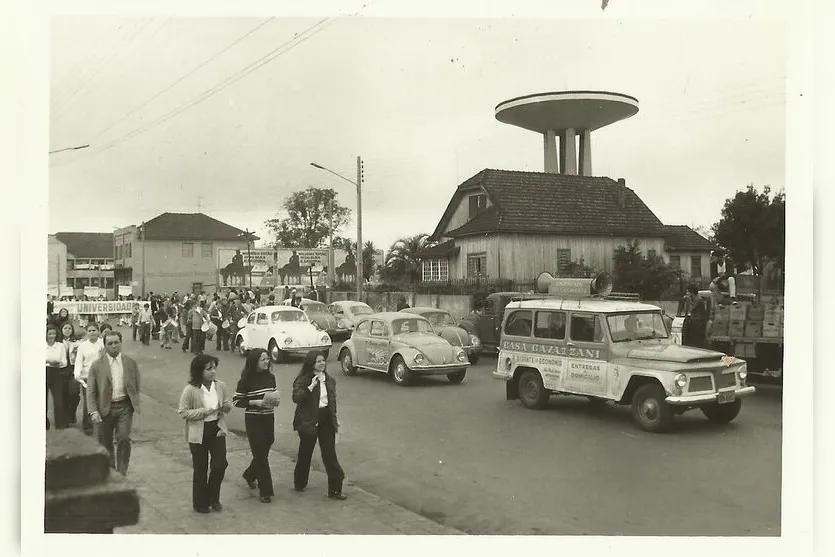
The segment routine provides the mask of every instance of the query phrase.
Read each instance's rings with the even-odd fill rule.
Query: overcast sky
[[[49,231],[108,231],[168,212],[202,212],[242,229],[248,227],[265,237],[264,220],[274,215],[288,193],[311,186],[335,187],[341,203],[355,210],[354,187],[308,165],[312,160],[354,179],[358,154],[364,158],[363,237],[386,249],[398,236],[433,231],[457,185],[484,168],[543,171],[542,136],[496,121],[493,107],[507,98],[545,91],[599,89],[632,95],[641,101],[638,115],[592,134],[594,174],[624,179],[665,224],[710,225],[718,220],[723,201],[748,183],[784,188],[786,38],[783,23],[758,21],[705,22],[336,18],[316,25],[321,19],[73,17],[53,19],[50,150],[90,143],[90,148],[50,156]],[[222,90],[212,89],[284,44],[282,54]],[[355,223],[341,232],[355,237]]]

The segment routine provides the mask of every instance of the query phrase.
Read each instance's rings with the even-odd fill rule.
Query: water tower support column
[[[584,176],[592,176],[592,164],[591,149],[590,130],[586,129],[581,131],[580,140],[580,147],[579,160],[580,174]]]
[[[560,169],[562,174],[573,175],[577,174],[576,134],[575,128],[569,128],[562,131],[560,135]]]
[[[548,130],[543,134],[544,146],[544,172],[549,173],[558,173],[558,165],[556,141],[556,132],[553,130]]]

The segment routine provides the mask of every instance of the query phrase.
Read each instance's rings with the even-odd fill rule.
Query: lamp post
[[[364,269],[362,251],[362,213],[361,190],[361,185],[364,180],[364,171],[362,159],[358,155],[357,160],[357,180],[353,181],[340,174],[314,162],[309,164],[316,168],[330,173],[352,184],[356,187],[357,199],[357,232],[356,283],[357,300],[362,302],[362,289]]]
[[[146,292],[145,287],[146,289],[145,261],[145,224],[143,220],[140,229],[142,245],[142,299],[145,299]]]

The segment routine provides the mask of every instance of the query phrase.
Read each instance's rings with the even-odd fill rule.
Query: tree
[[[721,219],[713,225],[712,230],[715,242],[727,250],[733,261],[738,265],[746,263],[756,264],[762,270],[766,259],[773,259],[783,263],[785,255],[785,193],[781,191],[771,196],[771,187],[764,186],[762,193],[758,193],[753,185],[749,184],[745,190],[737,191],[734,197],[726,200],[721,213]]]
[[[282,205],[286,218],[279,215],[266,221],[265,225],[275,234],[277,245],[286,248],[313,248],[320,247],[327,240],[331,233],[346,225],[352,211],[336,202],[336,191],[329,188],[309,187],[305,190],[294,192],[287,197]],[[332,203],[333,215],[329,214]]]
[[[568,263],[560,273],[560,278],[593,278],[597,273],[597,271],[590,267],[586,266],[582,257],[579,261],[573,261]]]
[[[681,270],[672,267],[660,257],[655,255],[645,256],[641,252],[638,241],[628,240],[626,246],[620,246],[615,250],[613,259],[614,267],[614,290],[621,292],[631,292],[638,293],[642,299],[655,300],[660,300],[665,291],[671,287],[680,284]]]
[[[421,260],[418,254],[425,249],[431,247],[435,244],[429,241],[430,234],[422,233],[398,239],[393,243],[386,257],[383,273],[385,282],[398,282],[405,281],[411,283],[419,282],[421,277]]]

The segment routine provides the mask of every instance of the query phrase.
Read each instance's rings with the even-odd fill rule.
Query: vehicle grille
[[[688,389],[689,392],[697,392],[712,391],[713,389],[711,377],[707,376],[701,377],[694,377],[690,379]]]
[[[735,372],[721,374],[717,379],[717,383],[720,389],[729,387],[736,386],[736,381]]]

